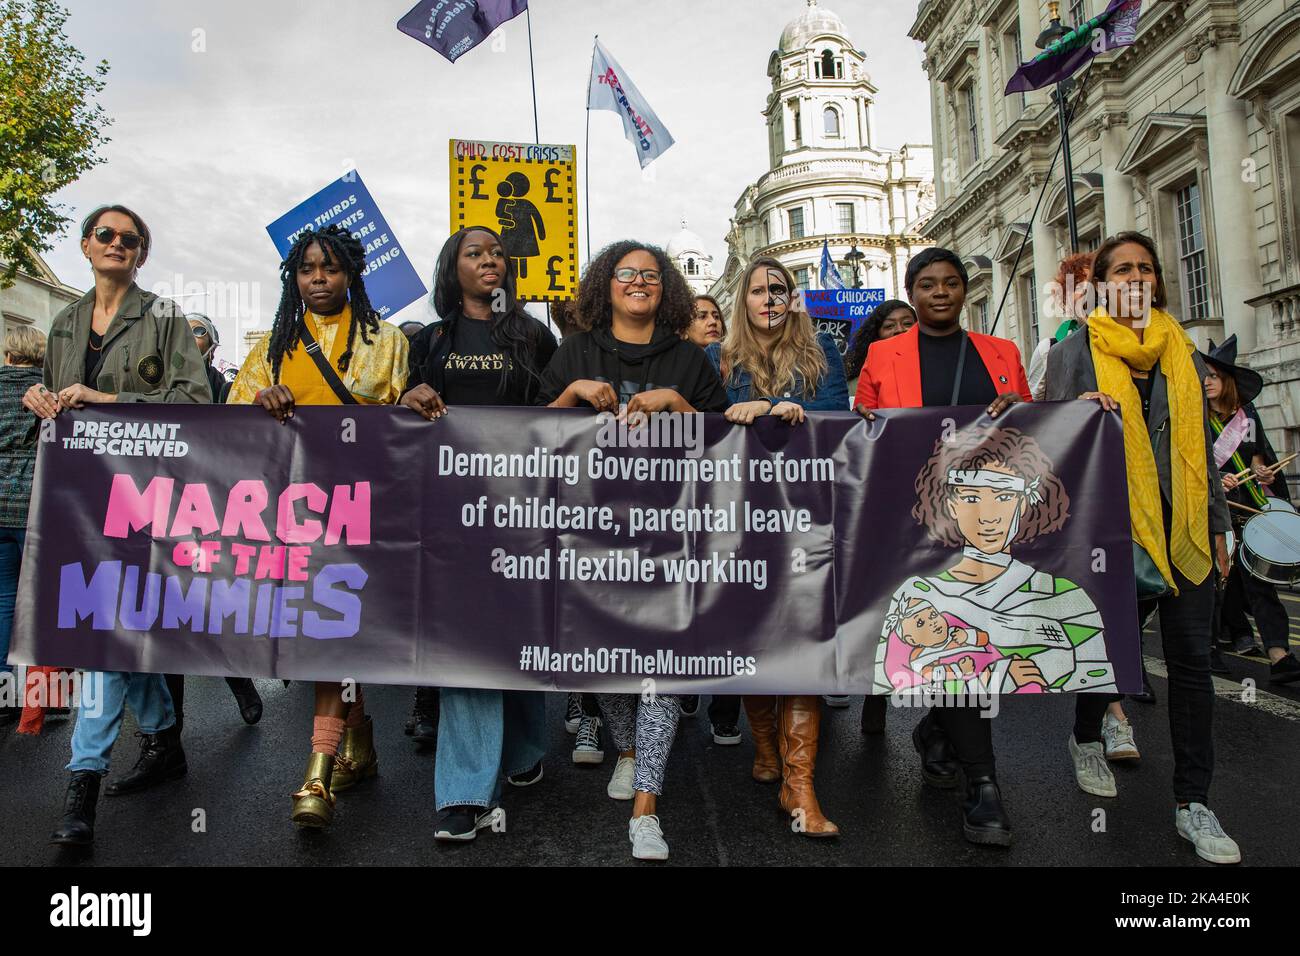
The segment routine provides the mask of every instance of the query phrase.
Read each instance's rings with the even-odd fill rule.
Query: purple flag
[[[517,16],[527,9],[527,0],[422,0],[399,20],[397,26],[400,31],[428,45],[454,63],[457,58],[479,44],[501,24]]]
[[[1137,26],[1142,0],[1112,0],[1106,10],[1082,24],[1050,45],[1037,56],[1020,66],[1007,83],[1004,95],[1039,89],[1059,82],[1069,77],[1097,54],[1134,44],[1137,34]]]

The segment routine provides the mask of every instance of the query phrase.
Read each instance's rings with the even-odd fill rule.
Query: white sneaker
[[[633,847],[632,854],[635,859],[660,861],[668,859],[669,849],[656,815],[645,815],[629,820],[629,837]]]
[[[850,697],[847,695],[823,695],[823,699],[827,707],[838,709],[846,708],[850,706]]]
[[[601,747],[601,741],[600,730],[601,722],[599,718],[584,715],[580,721],[572,757],[573,764],[598,764],[604,761],[604,753]]]
[[[634,780],[635,758],[620,756],[617,761],[613,774],[607,788],[607,793],[610,798],[617,800],[631,800],[635,797]]]
[[[1210,862],[1220,864],[1232,864],[1241,862],[1240,850],[1236,842],[1226,835],[1213,812],[1201,803],[1190,803],[1187,808],[1176,808],[1176,827],[1181,836],[1193,843],[1198,856]]]
[[[1106,759],[1113,761],[1138,760],[1141,756],[1135,743],[1132,727],[1128,719],[1119,720],[1108,711],[1103,719],[1102,734]]]
[[[1101,742],[1078,744],[1072,734],[1068,742],[1070,755],[1073,761],[1077,785],[1086,793],[1102,797],[1115,797],[1117,793],[1115,778],[1106,761],[1103,746]]]

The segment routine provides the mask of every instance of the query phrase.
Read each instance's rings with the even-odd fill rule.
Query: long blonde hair
[[[811,318],[803,308],[796,308],[796,297],[800,295],[792,275],[785,265],[772,257],[760,257],[750,263],[744,274],[744,280],[736,295],[731,322],[721,349],[721,368],[725,379],[730,379],[735,370],[744,369],[751,376],[751,395],[758,397],[777,397],[794,386],[797,376],[802,379],[805,399],[813,397],[819,382],[827,370],[826,356],[818,342]],[[779,272],[791,293],[785,324],[771,344],[765,346],[755,334],[748,316],[748,290],[753,274],[761,268]]]

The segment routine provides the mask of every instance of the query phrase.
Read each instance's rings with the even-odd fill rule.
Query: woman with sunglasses
[[[612,413],[625,405],[627,414],[667,412],[722,412],[729,405],[720,381],[701,349],[682,337],[692,322],[694,298],[685,280],[661,249],[628,239],[606,247],[589,265],[579,293],[577,324],[585,330],[566,337],[545,371],[537,404],[560,408],[583,407]],[[656,814],[657,796],[662,793],[666,765],[679,717],[679,699],[673,695],[598,694],[599,706],[620,754],[606,793],[613,799],[634,801],[628,833],[635,859],[667,860],[669,850]]]
[[[806,411],[847,411],[848,397],[843,361],[831,336],[816,332],[808,313],[799,308],[801,297],[789,270],[775,258],[759,257],[750,264],[736,299],[730,331],[725,341],[708,346],[705,353],[722,376],[730,403],[726,420],[749,426],[759,417],[771,415],[791,425],[803,423]],[[783,782],[779,796],[780,809],[802,823],[795,831],[813,838],[837,837],[839,828],[822,814],[813,786],[822,705],[817,695],[745,696],[743,702],[755,740],[756,756],[751,775],[758,783]]]
[[[94,273],[94,288],[56,315],[51,324],[42,382],[31,386],[22,398],[25,407],[40,418],[55,418],[65,410],[112,402],[209,403],[210,395],[203,362],[183,312],[174,303],[139,288],[134,278],[150,252],[150,232],[142,219],[126,207],[117,205],[97,207],[81,224],[81,248]],[[102,777],[108,773],[110,752],[118,736],[128,703],[142,732],[142,750],[134,769],[105,790],[110,796],[134,792],[186,774],[187,766],[172,701],[162,674],[103,672],[84,675],[99,688],[99,706],[79,709],[72,740],[71,774],[62,822],[50,838],[55,845],[88,845],[93,842],[95,811]]]

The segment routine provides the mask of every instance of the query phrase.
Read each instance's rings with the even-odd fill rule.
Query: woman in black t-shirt
[[[551,331],[516,304],[514,276],[499,235],[490,229],[474,226],[451,235],[440,252],[432,303],[441,319],[418,333],[411,341],[409,389],[399,402],[431,421],[441,418],[449,405],[533,405],[542,372],[557,348]],[[473,840],[478,829],[497,821],[501,774],[514,786],[526,786],[540,779],[546,740],[544,695],[540,692],[441,688],[436,735],[435,793],[438,815],[434,838],[446,841]],[[424,716],[427,736],[433,734],[429,700],[432,689],[421,688],[417,695],[415,731]]]

